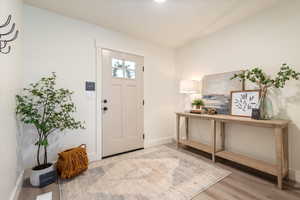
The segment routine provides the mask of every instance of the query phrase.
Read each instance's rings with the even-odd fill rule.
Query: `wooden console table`
[[[248,118],[243,117],[239,117],[227,115],[210,115],[202,114],[180,113],[176,113],[177,129],[177,148],[181,144],[195,148],[203,151],[212,154],[212,159],[215,163],[215,157],[220,157],[261,171],[276,176],[278,181],[278,188],[282,189],[282,179],[288,175],[289,166],[288,155],[288,125],[289,121],[285,120],[256,120]],[[259,160],[252,158],[239,154],[231,152],[225,150],[225,123],[231,123],[242,124],[250,126],[266,127],[274,129],[275,142],[276,150],[276,164],[271,164],[264,161]],[[210,121],[211,125],[211,145],[203,144],[189,139],[189,118],[196,118]],[[186,129],[185,128],[186,135],[186,139],[181,139],[180,134],[180,121],[181,117],[185,119]],[[220,132],[221,148],[217,150],[216,147],[216,124],[220,122]]]

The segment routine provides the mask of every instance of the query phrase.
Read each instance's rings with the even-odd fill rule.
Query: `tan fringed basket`
[[[86,151],[86,145],[83,144],[79,146],[80,147],[69,149],[67,150],[58,154],[59,158],[58,157],[57,165],[58,175],[63,179],[68,179],[78,175],[88,169],[88,159]]]

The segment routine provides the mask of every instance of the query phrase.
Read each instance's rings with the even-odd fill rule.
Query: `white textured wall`
[[[278,71],[282,63],[288,63],[300,72],[300,58],[299,54],[300,50],[300,1],[288,0],[277,6],[265,11],[238,24],[226,28],[205,38],[195,41],[177,50],[176,55],[176,68],[178,79],[200,79],[203,75],[244,69],[254,66],[261,66],[267,73],[272,74]],[[300,159],[299,155],[300,147],[300,81],[292,81],[287,84],[285,89],[271,91],[274,110],[274,114],[282,118],[291,119],[289,141],[290,157],[291,177],[300,181]],[[275,158],[274,141],[271,131],[267,129],[257,128],[252,128],[247,126],[229,125],[227,128],[227,139],[226,143],[229,150],[247,154],[263,160],[274,162]],[[209,125],[204,122],[193,122],[193,137],[209,142],[209,136],[207,132]]]
[[[141,41],[130,38],[123,34],[115,32],[87,23],[69,18],[44,10],[28,6],[24,6],[24,35],[25,59],[24,86],[36,81],[43,76],[47,76],[53,71],[57,72],[58,80],[58,86],[71,89],[75,92],[73,99],[78,106],[78,111],[77,118],[86,122],[86,130],[74,131],[70,131],[65,134],[61,134],[61,140],[54,138],[50,146],[51,152],[51,158],[54,159],[57,152],[69,147],[78,145],[84,143],[88,144],[88,149],[91,156],[95,156],[97,151],[96,140],[100,132],[96,133],[96,112],[100,109],[96,107],[96,93],[88,95],[84,90],[85,81],[96,81],[96,58],[95,39],[98,46],[119,50],[144,56],[145,60],[144,93],[146,103],[145,108],[145,126],[146,144],[162,141],[163,139],[173,137],[174,131],[174,96],[175,92],[174,71],[174,63],[173,50],[163,48]],[[29,167],[34,165],[33,155],[34,149],[32,140],[35,129],[26,128],[24,133],[25,137],[23,141],[23,154],[26,166]]]
[[[11,53],[7,55],[0,54],[0,73],[2,76],[0,80],[0,153],[1,157],[0,168],[0,198],[7,200],[13,198],[16,189],[15,187],[17,179],[22,169],[20,163],[21,159],[18,156],[17,134],[18,134],[17,126],[15,118],[15,95],[18,91],[20,87],[21,71],[21,43],[22,31],[17,41],[13,42]],[[4,23],[8,15],[12,13],[13,19],[12,19],[16,24],[17,28],[21,30],[21,2],[18,0],[0,0],[0,24]]]

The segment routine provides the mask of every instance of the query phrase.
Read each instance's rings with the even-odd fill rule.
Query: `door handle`
[[[109,102],[105,99],[104,98],[103,103],[107,103]]]
[[[103,107],[102,109],[103,111],[107,111],[109,109],[107,107]]]

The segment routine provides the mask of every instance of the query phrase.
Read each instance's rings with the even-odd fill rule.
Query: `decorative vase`
[[[45,186],[49,184],[55,182],[52,180],[56,180],[57,176],[57,174],[53,164],[52,163],[48,163],[49,166],[43,169],[36,169],[36,167],[34,167],[31,171],[30,182],[32,186],[39,187]]]
[[[273,113],[272,112],[273,108],[271,100],[268,98],[267,97],[267,91],[264,91],[260,99],[260,107],[259,105],[260,113],[260,119],[263,120],[270,120]]]
[[[263,97],[260,102],[259,113],[260,111],[260,119],[264,120],[266,117],[266,113],[265,112],[266,108],[265,107],[265,98]]]
[[[265,87],[261,89],[261,95],[259,101],[259,108],[260,116],[260,120],[266,120],[268,119],[268,115],[266,105],[266,104],[267,88]]]

